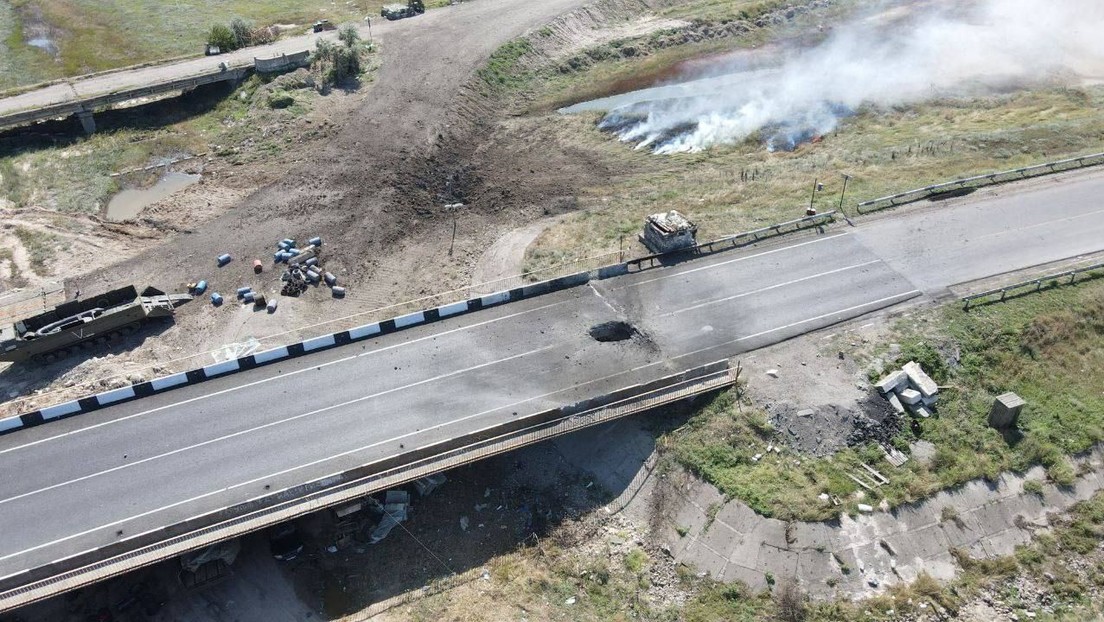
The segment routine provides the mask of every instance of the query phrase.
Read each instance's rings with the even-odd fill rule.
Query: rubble
[[[908,361],[901,370],[896,370],[888,374],[875,384],[879,391],[898,414],[903,414],[906,410],[914,415],[924,418],[928,418],[933,414],[932,409],[937,401],[939,389],[937,384],[924,371],[920,365],[914,361]]]
[[[652,214],[645,219],[643,232],[640,236],[640,241],[653,253],[665,253],[695,247],[696,241],[697,225],[690,221],[678,211],[672,210],[665,213]]]

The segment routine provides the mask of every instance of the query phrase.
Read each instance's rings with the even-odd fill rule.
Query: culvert
[[[627,340],[637,333],[636,329],[631,325],[622,321],[610,321],[595,325],[589,329],[589,333],[592,338],[600,342],[611,342]]]

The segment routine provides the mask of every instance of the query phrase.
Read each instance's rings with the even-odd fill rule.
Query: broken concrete
[[[915,387],[923,396],[928,397],[938,394],[938,385],[926,374],[918,363],[911,361],[904,365],[903,370],[907,375],[911,386]]]
[[[894,392],[906,385],[909,376],[902,370],[898,370],[889,374],[876,383],[876,388],[884,395]]]

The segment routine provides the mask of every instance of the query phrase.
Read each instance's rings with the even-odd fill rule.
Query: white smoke
[[[654,97],[611,110],[601,124],[626,140],[662,153],[696,151],[717,144],[736,143],[761,130],[770,148],[792,148],[795,144],[833,130],[841,118],[864,105],[893,106],[938,97],[979,94],[1041,83],[1074,83],[1104,75],[1104,0],[978,0],[971,2],[944,1],[906,6],[906,18],[889,12],[838,27],[821,45],[788,53],[777,68],[739,71],[730,66],[713,71],[710,76],[684,84],[657,89]]]

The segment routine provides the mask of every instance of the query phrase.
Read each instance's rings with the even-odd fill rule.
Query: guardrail
[[[1040,291],[1045,286],[1055,287],[1062,284],[1073,284],[1079,275],[1101,271],[1100,275],[1091,276],[1088,278],[1096,278],[1104,275],[1104,261],[1093,265],[1052,274],[1020,282],[1006,286],[963,297],[964,309],[968,310],[975,301],[982,300],[986,304],[1004,301],[1011,292],[1019,295]],[[994,300],[983,300],[1000,294],[999,298]],[[1069,277],[1069,281],[1064,283],[1060,280]]]
[[[577,403],[509,421],[314,482],[270,494],[264,498],[115,543],[99,551],[51,564],[0,580],[0,612],[127,572],[198,548],[393,487],[433,474],[606,422],[734,385],[738,378],[726,361],[718,361],[639,385],[634,385]]]
[[[865,214],[891,207],[961,190],[976,188],[1092,166],[1104,164],[1104,153],[1097,153],[1038,165],[966,178],[916,189],[860,203],[856,206],[859,214]]]

